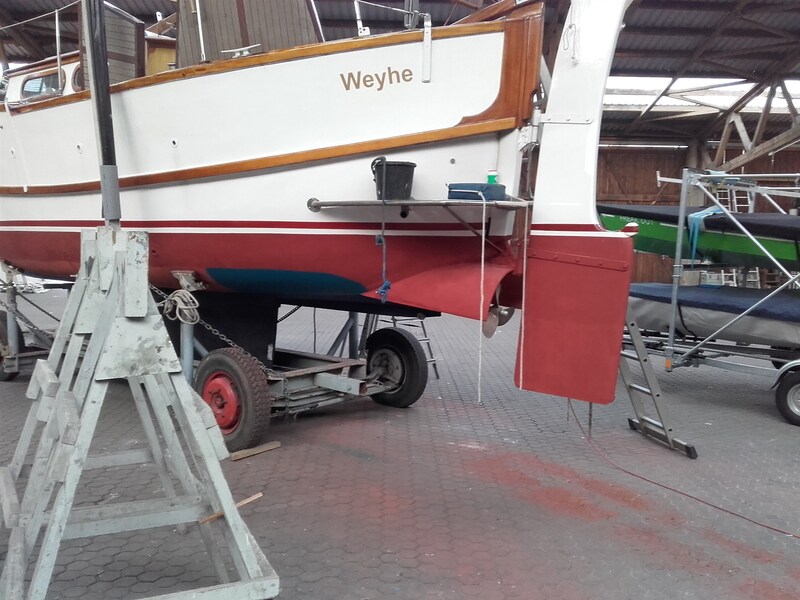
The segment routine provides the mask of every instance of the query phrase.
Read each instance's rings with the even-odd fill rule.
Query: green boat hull
[[[693,258],[689,240],[688,230],[684,229],[683,241],[681,255],[686,259],[707,260],[716,264],[770,268],[776,268],[775,264],[746,235],[727,232],[701,231],[699,236],[695,253]],[[640,231],[634,238],[634,247],[638,251],[674,257],[676,249],[677,225],[658,221],[617,215],[601,214],[601,222],[606,229],[614,231],[619,230],[629,223],[637,223]],[[755,239],[786,268],[795,271],[800,270],[800,250],[794,241],[761,236]]]

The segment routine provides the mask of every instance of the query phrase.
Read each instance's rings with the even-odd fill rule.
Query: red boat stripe
[[[125,228],[136,229],[198,228],[243,229],[302,229],[355,230],[372,231],[381,229],[381,223],[359,222],[323,222],[259,221],[130,221],[126,220],[121,223]],[[103,225],[102,221],[64,220],[9,220],[0,222],[0,227],[52,227],[89,228]],[[385,228],[390,231],[467,231],[464,227],[457,223],[386,223]],[[474,229],[481,229],[481,223],[471,224]]]

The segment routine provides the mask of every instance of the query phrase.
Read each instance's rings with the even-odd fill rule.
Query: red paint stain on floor
[[[556,470],[545,468],[534,469],[528,468],[522,469],[514,464],[513,454],[496,458],[482,459],[466,463],[466,469],[486,481],[495,482],[505,487],[518,497],[563,516],[590,521],[600,521],[614,516],[616,514],[600,507],[592,496],[585,494],[574,486],[570,488],[560,485],[549,485],[542,482],[535,474],[547,475]],[[570,483],[569,479],[565,480],[559,475],[549,477],[559,483]]]
[[[731,571],[730,566],[719,561],[699,548],[671,540],[664,534],[654,529],[649,528],[621,525],[615,525],[612,530],[615,536],[625,543],[628,549],[642,556],[649,556],[655,558],[662,567],[673,570],[678,570],[698,575],[708,575],[720,577],[728,577]]]
[[[703,537],[724,549],[753,561],[767,564],[779,561],[780,557],[773,553],[751,547],[744,543],[733,540],[712,530],[708,529],[703,532]]]
[[[739,586],[739,590],[744,596],[750,600],[796,600],[798,597],[798,592],[796,588],[792,588],[780,587],[768,581],[750,579]]]
[[[616,514],[612,509],[601,507],[598,499],[611,501],[611,506],[642,511],[649,510],[650,504],[633,491],[617,485],[587,476],[563,465],[546,461],[532,455],[520,454],[504,454],[495,457],[478,459],[465,464],[467,470],[485,481],[493,481],[507,488],[519,496],[563,515],[592,521],[606,519]]]
[[[599,521],[614,517],[615,513],[599,507],[591,497],[576,494],[574,490],[560,487],[546,486],[539,482],[531,483],[527,492],[521,496],[538,505],[546,508],[561,515],[591,521]]]

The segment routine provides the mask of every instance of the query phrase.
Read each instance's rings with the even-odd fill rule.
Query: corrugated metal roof
[[[795,0],[752,0],[744,4],[738,0],[641,0],[628,12],[618,45],[618,52],[611,71],[616,74],[657,75],[749,76],[756,79],[793,53],[798,55],[797,64],[789,63],[775,73],[779,76],[800,76],[800,3]]]

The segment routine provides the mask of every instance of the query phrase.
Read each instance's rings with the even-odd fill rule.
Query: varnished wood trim
[[[540,5],[530,5],[519,10],[525,12],[525,18],[506,21],[506,27],[501,74],[500,90],[496,99],[490,107],[481,113],[464,118],[461,123],[465,124],[501,118],[512,117],[516,118],[516,125],[521,126],[531,115],[530,99],[539,84],[540,62],[543,38],[542,34],[544,21]]]
[[[320,56],[324,56],[364,49],[384,47],[418,42],[422,41],[422,31],[412,31],[387,34],[365,38],[341,40],[272,51],[267,53],[225,60],[168,71],[115,84],[109,88],[112,94],[128,90],[142,88],[174,81],[239,70],[264,65]],[[433,29],[433,39],[442,39],[475,35],[504,31],[508,22],[479,23],[461,26],[455,25]],[[78,93],[53,99],[22,107],[12,107],[12,114],[30,112],[85,100],[89,96]]]
[[[93,192],[100,190],[100,181],[93,181],[91,182],[82,182],[67,184],[46,185],[28,186],[27,188],[20,186],[0,186],[0,195],[19,195],[23,196],[42,195],[56,195]]]
[[[532,111],[532,95],[539,90],[541,62],[544,38],[544,17],[542,13],[535,18],[528,18],[524,19],[525,27],[525,59],[522,69],[522,77],[517,106],[517,114],[520,119],[530,118]]]
[[[244,160],[229,163],[149,174],[124,177],[120,179],[120,187],[124,189],[175,183],[214,177],[231,176],[260,170],[384,151],[404,147],[511,130],[517,125],[514,117],[458,126],[450,128],[332,147],[323,148],[275,156]],[[100,190],[99,181],[54,185],[30,186],[25,189],[20,186],[0,186],[0,195],[54,195],[95,192]]]
[[[84,91],[73,93],[35,102],[30,104],[16,106],[12,104],[10,106],[12,114],[22,114],[63,105],[70,104],[84,100],[90,99],[90,90],[84,90]]]
[[[502,0],[473,13],[457,21],[455,25],[492,21],[505,17],[513,18],[523,16],[528,16],[536,13],[543,14],[544,8],[544,2],[536,0],[530,0],[525,4],[518,4],[517,0]]]

